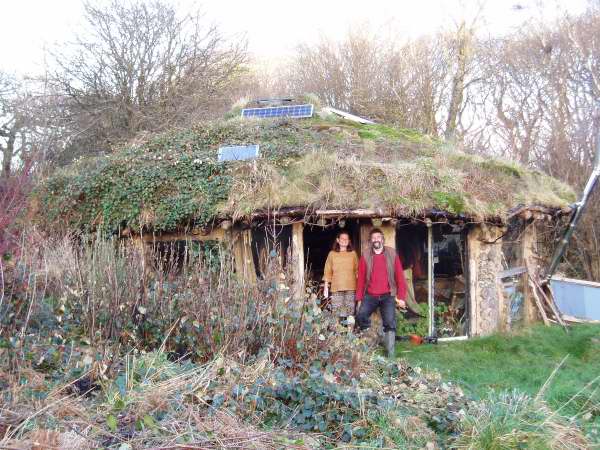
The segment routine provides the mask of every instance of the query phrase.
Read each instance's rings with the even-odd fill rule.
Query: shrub
[[[27,197],[32,186],[31,173],[32,165],[32,161],[26,161],[23,166],[16,172],[6,177],[0,177],[0,258],[7,258],[18,249],[20,227],[17,226],[17,221],[27,204]]]
[[[160,252],[114,239],[103,239],[99,236],[76,238],[69,236],[40,242],[18,261],[11,289],[13,293],[0,312],[0,339],[16,348],[16,336],[28,337],[23,330],[54,339],[61,345],[73,339],[94,346],[118,344],[141,350],[152,350],[162,347],[174,357],[189,357],[197,361],[206,361],[220,353],[237,355],[242,360],[267,350],[273,359],[286,358],[294,361],[309,360],[327,344],[318,336],[331,334],[333,324],[317,314],[316,295],[309,292],[300,298],[291,294],[298,291],[291,281],[292,277],[281,265],[276,251],[267,255],[264,276],[254,285],[240,281],[234,274],[232,255],[227,245],[186,246],[185,261],[181,261],[175,249]]]

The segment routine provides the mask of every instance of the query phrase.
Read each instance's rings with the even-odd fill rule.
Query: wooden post
[[[535,279],[537,276],[537,263],[536,258],[537,254],[536,247],[536,230],[535,226],[532,222],[523,231],[521,240],[522,264],[527,268],[527,272]],[[529,282],[527,274],[525,274],[523,279],[524,293],[524,320],[527,325],[543,318],[536,305],[537,303],[533,292],[533,288]]]
[[[431,220],[427,219],[427,238],[428,260],[428,335],[433,337],[435,329],[435,323],[434,310],[435,306],[434,301],[434,268],[433,245],[433,232]]]
[[[528,284],[530,288],[530,292],[535,301],[535,303],[542,318],[545,325],[549,327],[550,323],[549,320],[545,312],[544,307],[536,291],[535,287],[533,283],[533,279],[528,274]]]
[[[368,252],[370,248],[369,235],[370,231],[373,227],[370,220],[364,221],[362,219],[359,225],[360,229],[360,240],[361,256]]]
[[[304,255],[303,232],[304,224],[301,222],[297,222],[292,225],[292,259],[294,263],[294,276],[295,290],[294,294],[297,298],[301,298],[304,294],[304,285],[305,281],[304,278],[305,264]]]
[[[243,246],[241,232],[238,230],[232,230],[230,234],[231,236],[231,242],[234,259],[235,271],[237,275],[240,279],[243,279],[244,269],[244,263]]]
[[[477,262],[479,258],[479,253],[480,247],[479,243],[480,231],[478,227],[470,229],[467,236],[469,277],[469,284],[468,288],[469,292],[468,296],[469,300],[469,311],[470,329],[471,335],[476,336],[480,334],[479,323],[479,306],[478,283],[478,277]]]
[[[251,284],[256,284],[256,273],[251,248],[251,230],[245,230],[233,231],[233,248],[236,272],[241,279]]]
[[[144,234],[141,238],[137,236],[133,236],[132,239],[141,239],[144,243],[164,242],[187,241],[187,240],[196,241],[217,241],[221,242],[226,241],[231,237],[225,230],[218,228],[211,231],[205,234],[202,233],[198,230],[194,230],[190,233],[182,233],[184,232],[153,234]]]
[[[380,228],[383,232],[386,246],[396,249],[396,229],[394,225],[389,222],[384,222]]]

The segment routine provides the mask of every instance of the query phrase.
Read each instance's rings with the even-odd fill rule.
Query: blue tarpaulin
[[[600,320],[600,283],[596,283],[583,280],[572,279],[559,277],[553,277],[551,280],[551,286],[555,301],[561,313],[567,315],[589,320]]]

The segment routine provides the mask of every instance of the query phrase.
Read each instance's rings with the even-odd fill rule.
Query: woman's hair
[[[350,233],[347,231],[340,231],[336,236],[332,246],[332,250],[336,252],[340,252],[340,247],[337,241],[340,236],[344,234],[348,236],[349,240],[348,246],[347,247],[347,251],[351,251],[354,250],[351,239]]]

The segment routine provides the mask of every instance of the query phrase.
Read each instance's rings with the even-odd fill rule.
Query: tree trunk
[[[457,65],[456,72],[453,78],[452,85],[452,89],[447,121],[446,123],[445,138],[449,140],[455,138],[456,130],[458,126],[460,110],[463,101],[465,85],[465,79],[467,68],[469,53],[469,49],[472,37],[471,31],[466,29],[464,22],[458,30],[456,38],[457,40]]]
[[[16,133],[17,129],[15,124],[9,131],[7,140],[6,147],[2,149],[2,170],[0,174],[0,178],[6,179],[11,176],[12,162],[13,158],[15,155],[15,149]]]

